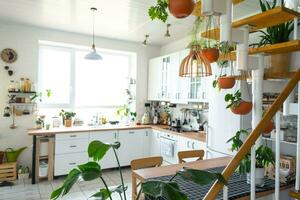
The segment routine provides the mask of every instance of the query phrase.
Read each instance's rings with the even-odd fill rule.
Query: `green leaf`
[[[182,171],[178,172],[184,179],[190,180],[197,184],[201,185],[205,185],[209,184],[214,181],[217,180],[226,185],[227,185],[227,181],[224,178],[220,173],[213,173],[206,171],[201,170],[191,169],[184,168]]]
[[[94,161],[98,161],[102,159],[107,152],[111,147],[111,145],[103,143],[99,141],[94,141],[90,143],[88,149],[88,154],[91,159],[92,157]]]
[[[63,196],[68,193],[73,186],[78,180],[81,174],[81,173],[78,169],[74,169],[70,171],[67,177],[64,181],[63,186],[63,191],[64,189],[62,196]]]
[[[88,162],[88,163],[81,165],[78,166],[81,172],[81,177],[82,177],[84,181],[90,181],[98,178],[101,177],[102,173],[101,168],[99,164],[95,162]]]
[[[50,199],[53,200],[54,200],[58,199],[62,192],[64,188],[62,187],[61,187],[57,189],[52,192],[51,195]]]
[[[103,189],[100,189],[100,191],[94,194],[90,197],[90,198],[94,197],[92,198],[97,198],[99,200],[104,200],[109,199],[109,198],[111,194],[111,192],[105,188],[101,188]]]
[[[167,200],[188,200],[187,196],[183,193],[181,192],[177,183],[173,182],[164,181],[156,180],[150,180],[142,183],[141,186],[142,190],[145,195],[148,195],[155,198],[163,197]]]

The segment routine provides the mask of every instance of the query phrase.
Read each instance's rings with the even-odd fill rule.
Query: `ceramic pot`
[[[4,163],[3,162],[3,158],[4,159],[5,152],[1,151],[0,152],[0,164]]]
[[[64,122],[65,126],[66,127],[72,127],[72,119],[66,119],[64,120],[65,124]]]
[[[206,48],[202,50],[202,55],[203,53],[204,57],[206,57],[210,63],[212,63],[216,62],[219,58],[219,50],[216,48]]]
[[[240,115],[245,115],[251,112],[253,104],[252,103],[252,102],[241,101],[238,105],[235,105],[231,107],[231,111],[235,114]]]
[[[218,84],[219,88],[224,89],[230,89],[234,87],[235,83],[235,78],[233,77],[227,76],[229,77],[225,76],[223,77],[219,77],[218,80]]]
[[[286,54],[278,54],[269,56],[269,67],[266,71],[266,77],[268,78],[272,78],[276,79],[285,78],[289,77],[289,75],[290,57],[291,57],[289,53],[284,53]]]
[[[265,182],[265,176],[264,178],[265,173],[265,169],[263,168],[256,168],[255,173],[255,185],[258,187],[263,187]],[[247,183],[250,184],[251,184],[251,174],[249,173],[247,173]]]
[[[193,11],[195,6],[195,2],[192,0],[169,0],[169,10],[172,15],[177,18],[184,18],[190,15]]]
[[[271,132],[274,128],[274,125],[273,121],[270,121],[266,127],[265,128],[263,132],[263,133],[267,133],[267,134]]]

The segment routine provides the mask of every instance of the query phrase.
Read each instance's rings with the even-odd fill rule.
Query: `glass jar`
[[[20,83],[19,81],[20,85],[20,90],[21,92],[25,92],[25,79],[24,78],[20,78]]]
[[[30,92],[31,90],[31,82],[29,78],[28,77],[25,81],[25,90],[26,92]]]
[[[19,81],[16,81],[15,84],[15,92],[20,92],[20,85]]]
[[[8,91],[11,92],[15,92],[15,83],[12,79],[9,84],[9,88]]]

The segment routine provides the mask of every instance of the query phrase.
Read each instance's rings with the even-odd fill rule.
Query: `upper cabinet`
[[[172,103],[182,104],[186,104],[189,102],[208,102],[208,94],[207,90],[209,78],[201,78],[179,77],[180,64],[184,58],[188,55],[189,51],[188,49],[160,57],[151,59],[149,62],[148,87],[148,101],[169,101]]]

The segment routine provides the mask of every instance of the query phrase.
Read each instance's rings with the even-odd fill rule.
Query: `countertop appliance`
[[[162,133],[160,137],[160,140],[161,154],[165,162],[169,163],[170,164],[174,164],[178,163],[177,152],[178,152],[177,147],[178,140],[177,136],[165,133]]]

